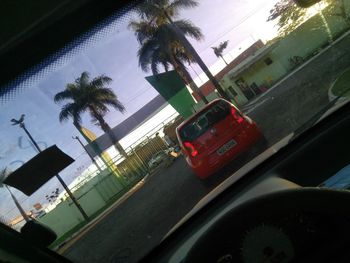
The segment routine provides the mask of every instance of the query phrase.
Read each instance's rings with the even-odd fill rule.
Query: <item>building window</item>
[[[266,65],[271,65],[273,63],[272,59],[268,57],[268,59],[267,57],[264,61]]]

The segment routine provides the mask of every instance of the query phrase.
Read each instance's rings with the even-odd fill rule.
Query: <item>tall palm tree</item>
[[[54,100],[57,103],[64,101],[68,101],[62,108],[59,117],[60,123],[71,118],[73,119],[73,124],[81,131],[81,114],[87,112],[91,115],[93,123],[100,127],[104,132],[110,136],[112,142],[120,154],[126,158],[127,154],[112,131],[110,127],[105,120],[104,117],[109,111],[108,105],[123,113],[125,112],[125,107],[118,99],[114,92],[106,86],[111,83],[112,79],[104,75],[99,76],[91,80],[88,72],[83,72],[80,77],[76,79],[74,83],[67,84],[65,90],[60,92],[55,95]]]
[[[226,49],[229,41],[228,40],[223,42],[222,42],[216,47],[212,47],[213,50],[215,55],[219,58],[220,58],[224,61],[227,66],[228,64],[225,59],[224,60],[223,53],[224,49]]]
[[[196,62],[202,69],[211,81],[221,96],[225,97],[226,95],[218,82],[207,67],[186,37],[191,37],[197,40],[201,40],[203,36],[199,28],[194,26],[190,21],[184,20],[179,20],[175,21],[181,9],[194,7],[198,6],[198,2],[194,0],[146,0],[136,7],[136,11],[141,21],[131,21],[130,26],[135,32],[137,38],[141,45],[140,52],[143,46],[150,46],[147,51],[150,53],[155,53],[156,58],[160,57],[160,63],[156,64],[162,64],[166,61],[173,66],[180,73],[172,61],[168,59],[168,54],[171,52],[182,64],[190,62]],[[168,30],[173,37],[170,39],[162,39],[161,44],[158,33],[160,29],[164,30]],[[167,48],[168,50],[165,56],[154,48],[157,41],[159,46],[167,44],[161,48]],[[196,87],[192,86],[191,88],[197,93]],[[185,58],[180,56],[186,53]],[[163,68],[167,70],[167,66]]]
[[[152,73],[155,75],[159,73],[159,66],[162,66],[167,72],[171,65],[177,72],[183,80],[191,89],[194,93],[198,94],[205,103],[209,103],[193,80],[187,69],[185,64],[190,64],[191,62],[195,62],[193,56],[186,50],[183,47],[179,41],[176,34],[173,29],[172,25],[165,23],[158,25],[144,20],[138,22],[134,21],[130,22],[130,26],[134,31],[141,46],[138,52],[139,64],[143,71],[147,72],[151,69]],[[199,28],[195,27],[191,22],[183,20],[174,22],[184,31],[186,35],[189,35],[198,40],[200,40],[203,36]]]
[[[30,221],[29,217],[28,216],[25,212],[25,211],[21,206],[19,202],[15,196],[10,189],[10,187],[3,183],[5,179],[9,176],[10,172],[6,169],[8,168],[2,168],[0,171],[0,188],[6,188],[14,202],[16,206],[23,218],[26,222]]]

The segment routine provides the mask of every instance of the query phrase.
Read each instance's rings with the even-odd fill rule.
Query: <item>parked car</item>
[[[151,159],[148,163],[149,168],[152,170],[156,168],[161,164],[169,165],[174,159],[174,157],[170,155],[170,152],[166,150],[162,150],[164,151],[160,151],[153,155]]]
[[[186,120],[177,127],[177,135],[179,142],[188,164],[199,178],[203,179],[214,173],[227,164],[241,153],[249,149],[261,140],[264,140],[262,133],[255,122],[241,112],[231,103],[223,99],[217,99],[209,104],[203,109]]]

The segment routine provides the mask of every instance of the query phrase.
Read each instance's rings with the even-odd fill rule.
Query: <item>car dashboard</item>
[[[350,195],[348,191],[327,189],[318,186],[350,163],[349,152],[350,139],[348,135],[350,130],[350,105],[347,104],[331,115],[325,118],[289,144],[282,148],[277,153],[245,175],[196,212],[167,236],[160,245],[144,258],[144,262],[291,262],[348,262],[349,254],[346,249],[346,245],[349,241],[350,225],[350,209],[347,204],[350,200]]]

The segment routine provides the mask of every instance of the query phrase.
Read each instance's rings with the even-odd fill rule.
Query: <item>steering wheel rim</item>
[[[224,255],[227,255],[230,259],[230,247],[241,243],[237,240],[233,240],[229,242],[223,241],[233,234],[233,239],[237,238],[242,236],[242,231],[249,229],[258,222],[267,222],[272,218],[276,218],[299,213],[308,213],[321,214],[327,216],[333,216],[335,215],[345,217],[350,219],[350,194],[348,191],[327,189],[323,188],[298,188],[279,191],[254,198],[243,203],[234,208],[213,224],[199,239],[191,249],[186,257],[185,262],[242,262],[237,258],[237,254],[233,253],[232,260],[225,261]]]

